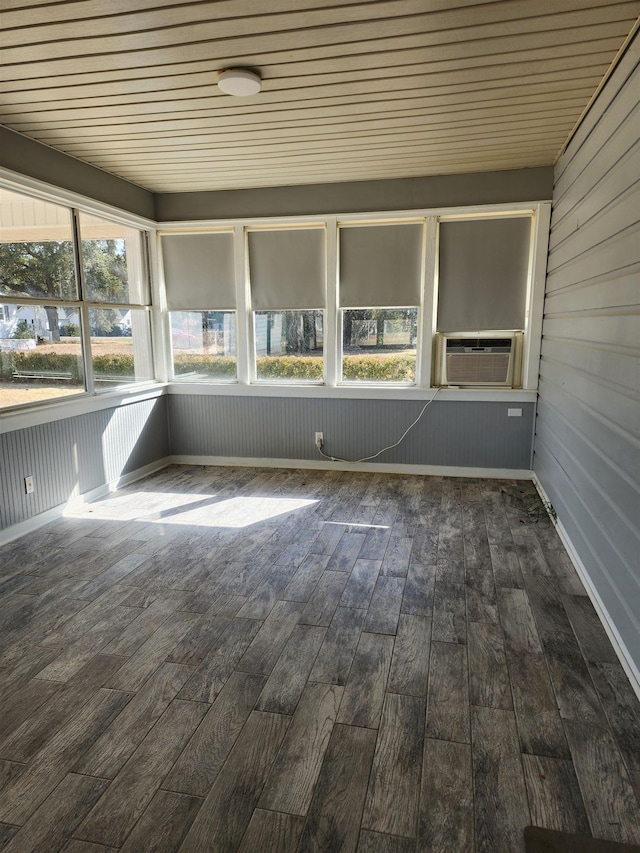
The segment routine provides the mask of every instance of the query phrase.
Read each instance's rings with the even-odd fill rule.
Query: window
[[[439,267],[437,329],[434,346],[434,380],[438,385],[472,385],[520,387],[522,364],[522,341],[525,325],[531,234],[531,216],[442,221],[439,230]]]
[[[80,213],[79,220],[85,297],[89,306],[89,323],[91,335],[91,353],[95,387],[105,389],[132,382],[153,379],[151,351],[148,278],[144,258],[143,236],[138,230],[91,215]]]
[[[75,246],[72,209],[4,189],[0,196],[0,302],[0,408],[52,399],[152,377],[148,278],[142,233],[136,229],[80,212],[81,249]],[[80,283],[76,277],[76,257],[82,258]]]
[[[170,313],[171,342],[174,379],[184,381],[234,381],[237,377],[236,342],[236,310],[236,306],[233,234],[230,230],[205,234],[188,234],[162,235],[163,264],[167,302]]]
[[[344,382],[415,383],[419,307],[421,300],[421,287],[424,225],[417,223],[377,225],[343,226],[340,230],[340,259],[339,300],[344,307],[341,312],[342,369],[341,377]]]
[[[163,234],[162,249],[175,379],[182,382],[307,383],[363,389],[357,393],[369,396],[371,385],[387,389],[393,386],[457,386],[513,388],[535,388],[543,299],[543,271],[533,269],[543,258],[549,206],[542,203],[531,208],[469,210],[382,215],[378,218],[333,217],[311,222],[293,221],[222,224],[215,230]]]
[[[298,229],[257,230],[248,232],[248,250],[253,320],[254,351],[256,376],[257,380],[308,381],[322,382],[324,377],[324,308],[326,303],[325,238],[324,228],[300,228]]]

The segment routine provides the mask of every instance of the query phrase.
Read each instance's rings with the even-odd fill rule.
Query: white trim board
[[[92,502],[106,495],[169,466],[172,462],[168,456],[131,472],[82,494],[71,498],[65,503],[55,506],[24,521],[6,528],[0,531],[0,547],[34,531],[61,517],[67,512]]]
[[[640,671],[631,656],[597,590],[591,581],[589,573],[562,522],[557,519],[555,526],[559,536],[566,550],[608,636],[634,691],[640,701]],[[533,472],[532,480],[542,500],[547,503],[551,502],[537,475]]]
[[[216,456],[200,455],[174,455],[170,457],[171,464],[183,465],[272,468],[289,468],[309,470],[330,470],[413,475],[484,478],[491,479],[532,479],[533,471],[526,469],[477,468],[471,467],[443,466],[391,463],[349,463],[319,460],[276,458]]]

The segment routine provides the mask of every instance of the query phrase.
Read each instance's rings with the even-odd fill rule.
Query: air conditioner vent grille
[[[446,374],[448,382],[455,385],[462,385],[470,383],[502,384],[508,382],[510,352],[501,353],[481,351],[483,352],[446,353]]]

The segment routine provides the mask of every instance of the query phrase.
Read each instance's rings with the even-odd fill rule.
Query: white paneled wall
[[[534,468],[587,572],[592,590],[632,670],[640,670],[640,329],[640,83],[640,39],[636,36],[556,166],[544,319]]]

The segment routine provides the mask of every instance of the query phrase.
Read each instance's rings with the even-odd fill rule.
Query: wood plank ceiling
[[[215,0],[62,0],[3,0],[4,67],[0,119],[6,126],[155,191],[187,191],[400,177],[536,166],[551,164],[640,13],[640,0],[300,0]],[[263,76],[263,91],[255,96],[236,100],[216,88],[217,72],[235,66],[252,67]]]

